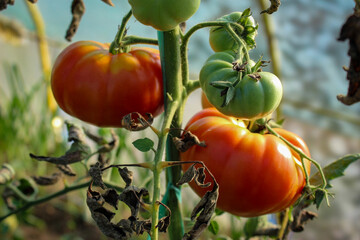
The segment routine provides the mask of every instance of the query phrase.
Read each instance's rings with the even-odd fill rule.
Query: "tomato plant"
[[[184,0],[180,1],[176,0],[128,0],[132,8],[133,14],[137,20],[145,25],[149,25],[160,31],[167,31],[173,29],[182,22],[183,22],[190,18],[198,9],[200,4],[200,0]]]
[[[243,127],[242,122],[222,114],[212,107],[198,112],[186,125],[185,131],[189,131],[197,136],[200,141],[205,141],[207,147],[194,146],[180,156],[182,161],[203,161],[215,177],[219,185],[219,191],[218,208],[239,216],[251,217],[280,211],[292,205],[300,196],[305,185],[305,178],[299,155],[280,139],[273,135],[254,133]],[[310,156],[309,150],[303,140],[295,134],[283,129],[276,129],[277,133],[302,150],[305,155]],[[194,184],[190,185],[201,197],[208,189],[201,188]],[[306,161],[307,171],[310,171],[310,162]],[[184,171],[189,167],[184,165]]]
[[[257,26],[254,19],[250,14],[250,10],[246,10],[243,12],[234,12],[230,14],[221,17],[217,20],[219,21],[233,23],[237,23],[237,25],[231,25],[231,27],[237,35],[241,37],[246,42],[248,46],[253,47],[256,45],[254,40],[256,36],[257,32]],[[212,27],[210,31],[209,38],[209,42],[211,47],[215,52],[219,52],[229,50],[237,49],[240,47],[236,41],[229,33],[225,27]]]
[[[124,115],[134,112],[138,112],[141,114],[150,113],[155,116],[162,112],[163,108],[163,88],[161,67],[159,54],[157,50],[149,48],[135,48],[128,52],[113,54],[109,53],[109,45],[91,41],[79,41],[68,46],[58,57],[54,65],[51,80],[52,91],[56,100],[59,105],[65,112],[86,122],[90,123],[103,127],[121,127],[121,121]]]
[[[200,85],[210,103],[221,112],[227,115],[243,119],[252,119],[265,117],[274,111],[280,103],[282,96],[282,85],[279,79],[273,74],[269,72],[257,72],[253,74],[247,74],[242,78],[240,73],[236,70],[234,70],[234,62],[238,62],[236,56],[232,51],[227,51],[225,52],[218,52],[209,57],[200,72]],[[228,100],[224,95],[225,86],[233,91],[232,98],[225,104],[223,103]]]

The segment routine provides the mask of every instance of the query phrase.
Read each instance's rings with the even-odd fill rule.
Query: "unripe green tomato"
[[[243,30],[233,25],[231,25],[232,28],[237,35],[245,41],[249,48],[255,47],[255,42],[254,40],[256,36],[257,32],[257,26],[253,17],[251,16],[243,16],[243,12],[234,12],[224,16],[216,20],[220,21],[232,23],[237,23],[243,27]],[[220,52],[222,51],[238,49],[239,47],[238,43],[234,39],[230,34],[224,27],[220,26],[221,27],[213,27],[210,29],[209,42],[212,49],[216,52]]]
[[[234,88],[234,97],[224,106],[224,100],[226,96],[222,94],[224,89],[215,87],[211,84],[218,81],[234,83],[239,77],[239,72],[233,69],[233,65],[232,63],[236,61],[235,54],[230,51],[226,52],[219,52],[212,55],[205,63],[200,72],[200,85],[210,103],[219,111],[226,115],[235,117],[241,119],[253,120],[265,117],[273,112],[278,106],[282,98],[283,91],[281,82],[275,75],[269,72],[257,72],[252,75],[259,75],[259,79],[253,79],[250,74],[245,75]]]
[[[200,4],[200,0],[128,0],[128,1],[132,8],[132,12],[135,18],[144,25],[148,25],[160,31],[168,31],[173,29],[182,22],[183,22],[190,18],[198,9]]]

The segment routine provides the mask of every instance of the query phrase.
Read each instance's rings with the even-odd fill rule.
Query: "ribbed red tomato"
[[[299,155],[284,142],[275,135],[254,133],[243,127],[242,122],[222,114],[214,108],[207,108],[196,114],[188,123],[185,129],[196,135],[200,141],[205,141],[207,147],[194,146],[180,156],[182,161],[203,161],[215,177],[219,185],[219,191],[218,208],[236,215],[246,217],[252,217],[280,211],[292,205],[301,196],[305,183],[305,178]],[[303,140],[295,134],[283,129],[276,129],[277,133],[302,150],[306,155],[310,156],[309,150]],[[191,184],[196,193],[201,196],[208,190]],[[310,162],[306,161],[308,173],[310,170]],[[183,164],[184,172],[190,164]],[[211,182],[211,178],[207,176],[206,182]]]
[[[121,127],[121,121],[124,115],[134,112],[138,112],[142,114],[150,113],[155,116],[161,113],[163,109],[163,86],[160,59],[158,50],[147,48],[135,48],[126,53],[113,54],[109,52],[109,45],[91,41],[80,41],[72,44],[63,50],[63,51],[57,58],[52,71],[51,85],[54,96],[60,107],[67,113],[86,122],[102,127]]]

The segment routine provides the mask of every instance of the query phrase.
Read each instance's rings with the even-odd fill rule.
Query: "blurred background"
[[[349,15],[353,13],[354,0],[283,0],[279,11],[273,14],[270,19],[274,32],[284,90],[284,97],[281,107],[285,120],[284,127],[300,135],[307,143],[313,158],[320,162],[323,166],[347,154],[360,152],[360,103],[349,106],[345,106],[336,99],[336,94],[346,94],[348,86],[346,73],[341,67],[349,65],[348,42],[337,42],[341,27]],[[34,20],[24,0],[16,0],[14,5],[0,12],[0,163],[10,163],[16,171],[17,178],[37,174],[44,174],[50,171],[48,166],[34,162],[28,155],[31,151],[40,155],[60,155],[68,146],[63,124],[65,119],[85,125],[60,111],[54,112],[47,102],[47,87],[38,48],[38,40]],[[290,239],[360,239],[360,163],[355,163],[346,170],[346,176],[332,183],[336,198],[332,199],[330,208],[324,205],[318,210],[319,217],[307,225],[304,232],[290,235]],[[123,17],[130,9],[126,0],[112,0],[116,7],[111,7],[100,1],[85,1],[86,11],[72,42],[80,40],[92,40],[102,42],[112,42]],[[41,233],[32,228],[42,226],[53,239],[99,239],[101,235],[95,238],[88,237],[79,231],[79,225],[85,230],[89,223],[87,210],[83,205],[83,199],[81,195],[63,199],[67,203],[65,207],[55,201],[56,207],[46,205],[50,212],[62,209],[70,223],[62,229],[68,229],[68,233],[59,233],[46,226],[46,221],[37,215],[24,217],[23,233],[11,235],[13,239],[43,239]],[[213,20],[223,15],[236,11],[242,11],[250,6],[254,18],[259,24],[256,48],[250,52],[251,57],[257,59],[262,56],[264,60],[271,60],[268,41],[258,1],[244,0],[202,0],[199,10],[187,23],[187,29],[199,22]],[[64,37],[71,20],[71,0],[60,1],[39,1],[36,5],[43,19],[51,64],[61,50],[69,44]],[[213,53],[208,43],[208,28],[197,32],[192,38],[189,45],[189,57],[191,78],[196,79],[204,61]],[[131,142],[139,136],[118,130],[122,140],[122,162],[143,161],[144,155],[134,154]],[[128,25],[128,34],[156,38],[157,34],[153,28],[142,25],[132,17]],[[195,113],[201,109],[200,98],[201,91],[197,90],[190,96],[185,110],[184,123]],[[17,218],[10,218],[2,228],[7,233],[20,223]],[[109,137],[109,130],[93,129]],[[1,216],[6,212],[5,207],[0,205]],[[206,239],[218,239],[212,235],[208,235]],[[272,62],[265,70],[272,71]],[[226,222],[230,217],[223,217]],[[237,223],[231,225],[236,229]],[[76,217],[68,217],[69,213]]]

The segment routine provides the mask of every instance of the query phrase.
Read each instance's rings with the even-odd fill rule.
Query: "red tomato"
[[[121,121],[124,115],[134,112],[138,112],[142,114],[149,113],[155,116],[161,113],[163,109],[163,86],[160,59],[158,50],[147,48],[137,48],[125,53],[113,54],[109,53],[109,45],[91,41],[80,41],[72,44],[66,48],[57,58],[52,71],[51,85],[54,96],[60,107],[67,113],[86,122],[102,127],[121,127]]]
[[[208,108],[201,111],[190,120],[185,129],[196,135],[200,141],[205,141],[207,147],[194,146],[180,156],[182,161],[203,161],[219,183],[219,197],[217,207],[232,214],[245,217],[252,217],[280,211],[292,205],[301,196],[305,183],[305,178],[299,155],[292,150],[280,139],[273,135],[253,133],[243,127],[233,118],[221,114],[214,108]],[[306,155],[310,156],[309,150],[303,140],[293,133],[282,129],[276,129],[276,132],[302,150]],[[192,182],[191,186],[200,197],[211,188],[200,188]],[[186,171],[190,164],[184,164],[182,169]],[[310,162],[306,161],[308,173],[310,170]],[[207,175],[206,182],[212,182],[211,178]]]

